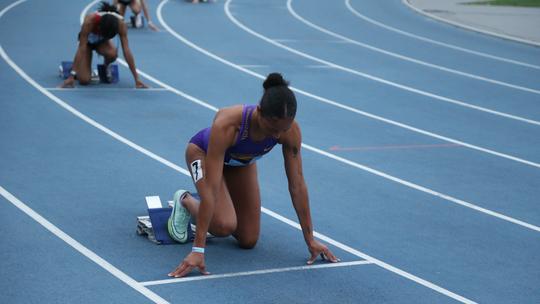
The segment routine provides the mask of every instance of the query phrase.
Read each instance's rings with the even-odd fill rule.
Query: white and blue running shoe
[[[181,243],[185,243],[189,241],[188,228],[190,221],[190,213],[186,208],[182,206],[181,202],[184,197],[190,193],[186,190],[179,190],[175,192],[173,200],[174,203],[172,212],[170,217],[169,217],[167,226],[170,237],[174,240]]]

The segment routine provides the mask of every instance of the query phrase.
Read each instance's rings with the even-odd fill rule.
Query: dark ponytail
[[[278,118],[294,118],[296,114],[297,104],[294,93],[288,87],[289,83],[278,73],[270,73],[263,83],[264,93],[260,102],[261,113],[263,117]]]
[[[105,1],[101,1],[101,2],[98,9],[99,12],[113,12],[118,13],[118,12],[115,6]]]

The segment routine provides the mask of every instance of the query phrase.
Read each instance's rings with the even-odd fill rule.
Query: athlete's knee
[[[116,48],[112,48],[114,49],[109,50],[105,56],[106,56],[108,61],[110,62],[114,62],[117,59],[118,55],[118,50]]]
[[[131,9],[134,14],[138,14],[140,13],[142,9],[140,1],[132,1],[131,6],[130,4]]]
[[[115,61],[117,59],[118,55],[118,49],[114,47],[105,47],[107,48],[103,48],[98,51],[98,54],[102,55],[105,59],[105,64],[111,63]]]
[[[256,245],[258,241],[258,237],[238,237],[237,239],[239,247],[243,249],[253,249]]]

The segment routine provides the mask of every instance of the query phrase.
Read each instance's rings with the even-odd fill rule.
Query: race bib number
[[[194,181],[194,183],[196,183],[201,179],[203,178],[203,169],[201,164],[201,160],[194,160],[190,165],[192,177]]]

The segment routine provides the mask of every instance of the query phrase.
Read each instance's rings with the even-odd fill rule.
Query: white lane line
[[[396,267],[368,255],[344,244],[336,241],[326,236],[314,231],[314,236],[347,252],[371,262],[389,271],[415,282],[426,287],[463,303],[471,304],[476,302],[443,288],[419,277],[415,276]],[[299,230],[301,230],[301,226],[297,223],[274,212],[262,207],[263,212],[276,218],[277,219],[282,221]]]
[[[446,97],[418,89],[397,83],[375,76],[342,66],[319,58],[305,53],[277,42],[249,28],[237,20],[230,12],[229,6],[232,0],[227,0],[224,7],[226,14],[230,20],[240,28],[258,38],[278,47],[297,55],[319,63],[331,66],[342,71],[378,82],[390,86],[406,91],[438,100],[458,105],[502,117],[540,126],[540,121],[533,120],[510,114],[497,111],[467,103],[459,100]]]
[[[0,45],[0,56],[24,79],[43,94],[62,107],[84,121],[123,143],[163,164],[187,175],[189,175],[189,171],[186,170],[159,156],[144,148],[130,141],[118,134],[105,127],[68,104],[38,84],[35,80],[30,77],[18,66],[10,59],[3,49],[2,45]],[[19,0],[23,2],[27,0]]]
[[[392,52],[367,44],[358,41],[336,33],[315,24],[307,20],[298,14],[292,7],[292,0],[287,0],[287,6],[289,11],[296,19],[313,28],[319,31],[348,42],[371,50],[377,52],[406,61],[412,62],[420,65],[465,77],[482,81],[502,86],[535,94],[540,94],[540,90],[538,90],[526,87],[508,83],[477,75],[453,69],[449,68],[426,62],[406,56]]]
[[[40,215],[1,186],[0,187],[0,195],[10,202],[19,209],[45,228],[73,248],[99,266],[117,278],[155,303],[170,303],[165,300],[117,268],[71,237],[46,219]],[[14,6],[27,0],[19,0]]]
[[[527,39],[515,37],[481,29],[477,27],[467,25],[437,16],[433,14],[428,13],[427,11],[421,10],[417,8],[410,4],[408,0],[402,0],[402,4],[403,3],[413,10],[425,16],[427,16],[436,20],[450,24],[454,26],[462,28],[473,31],[479,32],[483,34],[495,36],[499,38],[515,41],[526,44],[532,45],[537,47],[540,46],[540,43]]]
[[[376,120],[415,132],[421,134],[448,142],[460,145],[472,149],[514,161],[535,167],[540,168],[540,164],[488,149],[467,143],[448,137],[440,135],[402,123],[369,113],[314,94],[302,90],[291,86],[290,88],[295,92],[327,104]],[[158,19],[164,28],[172,35],[185,44],[198,51],[224,64],[260,79],[264,80],[266,77],[251,70],[242,67],[212,53],[196,45],[170,28],[162,16],[162,8],[169,0],[164,0],[158,5],[157,12]],[[180,93],[172,87],[165,85],[172,91],[182,96],[187,96],[183,93]],[[125,62],[120,61],[125,65]],[[156,79],[152,77],[151,79]]]
[[[281,39],[277,38],[279,39],[271,39],[278,42],[289,43],[295,43],[299,42],[308,43],[349,43],[349,42],[342,40],[338,40],[318,39]]]
[[[302,147],[318,154],[320,154],[340,162],[365,171],[408,187],[417,190],[443,199],[456,204],[472,209],[508,222],[513,223],[540,233],[540,227],[528,223],[490,210],[453,197],[416,184],[390,175],[385,173],[360,164],[327,152],[304,143],[302,143]]]
[[[342,267],[348,267],[352,266],[373,264],[372,262],[363,260],[363,261],[342,262],[336,263],[319,264],[315,265],[280,268],[267,269],[252,271],[246,271],[242,272],[230,273],[211,275],[203,275],[192,277],[188,277],[171,279],[157,280],[153,281],[139,282],[144,286],[149,286],[167,284],[206,280],[227,278],[247,276],[271,274],[272,273],[279,273],[295,271],[315,270],[318,269]]]
[[[318,69],[333,69],[333,67],[326,65],[308,65],[305,67],[309,68]]]
[[[540,66],[515,60],[497,56],[481,52],[450,44],[431,39],[398,29],[372,19],[362,14],[352,7],[349,0],[344,0],[347,7],[353,14],[362,19],[368,22],[391,31],[419,40],[433,44],[452,49],[463,52],[490,59],[513,64],[527,67],[540,70]]]

